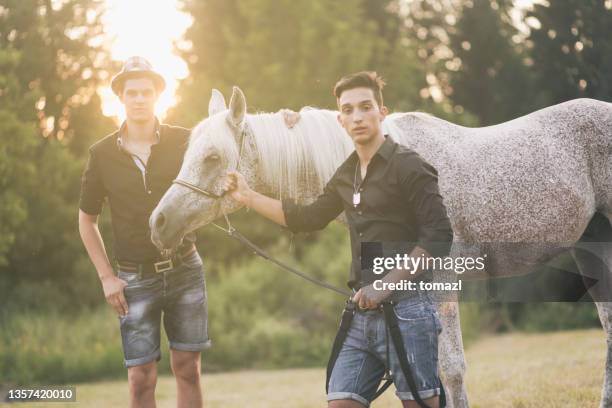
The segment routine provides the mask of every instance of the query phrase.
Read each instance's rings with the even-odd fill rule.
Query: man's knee
[[[201,374],[200,352],[188,352],[173,350],[171,352],[171,367],[174,374],[177,379],[185,382],[196,383],[198,382]]]
[[[328,402],[328,408],[364,408],[364,405],[354,400],[334,400]]]
[[[130,387],[131,393],[136,396],[145,394],[154,390],[155,388],[157,377],[157,369],[156,362],[155,361],[142,365],[131,367],[128,368],[128,380]]]

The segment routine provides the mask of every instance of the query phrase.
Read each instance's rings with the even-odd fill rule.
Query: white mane
[[[291,129],[287,128],[280,114],[265,113],[247,116],[247,121],[252,130],[259,158],[260,176],[265,185],[271,188],[281,199],[286,193],[288,197],[302,198],[305,192],[320,192],[326,183],[333,175],[338,166],[354,149],[350,138],[336,121],[337,112],[325,110],[309,109],[302,110],[299,122]]]

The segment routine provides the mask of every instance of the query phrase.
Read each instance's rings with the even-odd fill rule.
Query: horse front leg
[[[441,375],[441,379],[445,386],[448,408],[466,408],[469,406],[464,381],[466,366],[459,317],[459,306],[457,302],[436,302],[436,305],[443,329],[440,335],[438,346],[439,364]]]

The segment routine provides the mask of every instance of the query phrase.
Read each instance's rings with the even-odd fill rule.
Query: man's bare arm
[[[110,276],[114,276],[114,272],[108,258],[98,226],[98,216],[88,214],[79,209],[79,229],[80,235],[89,256],[97,271],[100,281]]]
[[[114,271],[109,261],[98,226],[98,216],[88,214],[79,209],[79,230],[81,238],[91,260],[95,267],[100,280],[102,284],[106,301],[116,310],[118,314],[123,316],[128,313],[128,307],[124,295],[123,290],[127,283],[121,279],[115,276]]]

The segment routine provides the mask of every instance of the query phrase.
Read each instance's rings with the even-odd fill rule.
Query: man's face
[[[387,112],[386,106],[380,107],[375,99],[373,90],[365,87],[360,87],[344,91],[338,99],[339,114],[338,119],[340,123],[350,136],[355,144],[365,145],[371,142],[382,134],[381,123],[384,119]]]
[[[126,116],[129,120],[137,122],[146,122],[154,118],[155,112],[155,104],[157,100],[157,94],[156,89],[152,80],[148,78],[138,78],[134,79],[126,79],[121,96],[121,100],[125,107]]]

